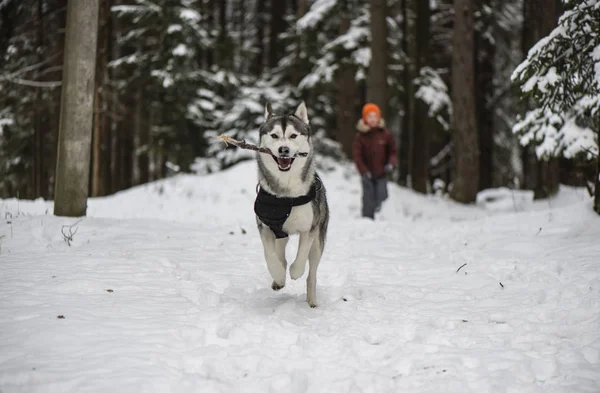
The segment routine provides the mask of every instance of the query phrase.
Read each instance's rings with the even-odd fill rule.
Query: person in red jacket
[[[353,159],[362,179],[362,216],[374,219],[375,212],[379,210],[383,201],[387,200],[387,175],[393,171],[397,162],[397,148],[395,139],[385,127],[385,123],[380,110],[375,104],[369,103],[363,107],[362,117],[357,124],[357,133],[354,140],[353,149]]]

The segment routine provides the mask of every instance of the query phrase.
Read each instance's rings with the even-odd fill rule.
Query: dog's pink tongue
[[[280,157],[276,160],[278,160],[279,167],[280,166],[284,168],[290,166],[291,164],[292,159],[290,158],[282,158]]]

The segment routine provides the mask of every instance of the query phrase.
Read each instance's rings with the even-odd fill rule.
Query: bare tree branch
[[[14,72],[0,75],[0,82],[5,80],[9,82],[21,85],[33,87],[50,88],[60,87],[63,83],[60,81],[39,81],[20,78],[17,76],[30,72],[38,70],[55,59],[61,53],[57,53],[40,62],[20,69]],[[51,72],[57,71],[62,69],[62,66],[54,66],[48,68],[37,75],[42,75]]]
[[[592,149],[586,148],[588,147],[581,146],[582,150],[583,150],[588,153],[593,157],[596,159],[600,158],[599,157],[599,155],[591,150]]]
[[[7,74],[4,75],[4,77],[8,77],[10,76],[15,77],[24,73],[38,69],[54,60],[56,57],[60,55],[60,53],[55,53],[57,54],[52,55],[46,59],[38,63],[28,66],[25,67],[17,71]]]
[[[33,87],[48,88],[53,88],[62,86],[62,81],[37,81],[27,80],[19,78],[4,77],[3,79],[16,84]]]
[[[63,225],[61,228],[61,232],[63,236],[63,239],[70,248],[70,246],[74,236],[77,232],[78,228],[77,224],[81,222],[83,220],[81,219],[70,225]],[[66,227],[68,229],[68,233],[64,231]]]

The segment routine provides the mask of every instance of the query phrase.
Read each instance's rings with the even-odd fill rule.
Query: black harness
[[[291,213],[292,207],[304,205],[315,199],[317,191],[321,186],[320,178],[316,177],[308,193],[302,196],[293,198],[285,197],[278,197],[265,191],[260,186],[254,206],[254,211],[262,223],[268,226],[275,234],[277,239],[289,237],[283,230],[283,225]]]

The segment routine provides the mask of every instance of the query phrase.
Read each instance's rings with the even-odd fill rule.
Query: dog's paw
[[[311,308],[315,308],[318,306],[316,296],[312,295],[312,297],[310,293],[307,293],[307,296],[306,301],[310,307]]]
[[[275,281],[273,281],[272,284],[271,288],[275,291],[278,291],[284,288],[285,284],[280,285]]]
[[[290,273],[290,278],[294,280],[298,279],[298,278],[302,277],[305,271],[306,263],[298,262],[300,261],[295,261],[290,267],[289,271]]]

